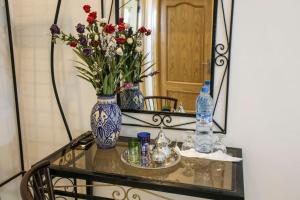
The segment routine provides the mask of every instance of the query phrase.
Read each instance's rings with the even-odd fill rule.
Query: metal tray
[[[158,164],[152,161],[150,162],[149,166],[144,166],[137,164],[130,163],[128,160],[128,151],[127,149],[121,154],[121,158],[122,162],[130,166],[142,169],[147,169],[151,170],[160,169],[165,169],[170,168],[175,166],[179,163],[181,159],[181,155],[177,153],[173,148],[172,151],[172,156],[166,160],[163,164]]]

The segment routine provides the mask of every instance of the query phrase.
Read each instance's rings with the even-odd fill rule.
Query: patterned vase
[[[100,148],[106,149],[115,147],[116,144],[120,133],[121,123],[121,111],[118,105],[117,106],[116,95],[112,95],[114,96],[98,96],[98,98],[97,102],[94,106],[91,113],[91,126],[93,134],[97,145],[99,149]]]
[[[143,110],[144,108],[144,98],[142,93],[139,88],[139,84],[134,84],[133,87],[126,89],[123,90],[120,94],[121,106],[120,104],[121,109],[139,110]]]

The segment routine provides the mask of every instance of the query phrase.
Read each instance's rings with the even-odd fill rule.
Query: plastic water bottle
[[[197,98],[196,103],[196,119],[200,124],[205,125],[207,124],[212,125],[213,105],[213,100],[210,95],[209,93],[209,89],[207,86],[203,86],[200,94]]]
[[[208,93],[210,94],[211,81],[209,80],[205,80],[205,86],[209,87],[208,88]]]
[[[195,148],[198,152],[205,153],[209,153],[212,151],[213,143],[213,134],[212,125],[213,105],[213,101],[209,93],[209,89],[207,86],[203,86],[201,92],[196,101],[196,121],[195,142]]]

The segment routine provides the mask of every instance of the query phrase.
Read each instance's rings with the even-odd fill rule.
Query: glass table
[[[60,179],[65,178],[72,179],[75,186],[78,180],[84,180],[86,188],[84,195],[75,190],[69,192],[63,190],[55,191],[61,195],[74,197],[76,196],[82,199],[87,199],[93,195],[93,188],[96,182],[107,183],[115,185],[120,185],[138,188],[165,192],[211,199],[244,199],[243,177],[242,162],[234,163],[182,157],[180,162],[175,166],[170,168],[157,170],[141,169],[130,166],[122,162],[121,155],[127,148],[127,142],[128,138],[121,137],[116,147],[112,149],[98,149],[95,143],[91,142],[86,149],[81,149],[77,146],[72,146],[72,142],[52,154],[45,159],[50,160],[50,170],[52,175]],[[228,148],[228,153],[237,157],[242,157],[242,150],[235,148]],[[88,132],[74,140],[79,141],[83,138],[89,137],[92,133]],[[91,199],[97,199],[95,196]]]

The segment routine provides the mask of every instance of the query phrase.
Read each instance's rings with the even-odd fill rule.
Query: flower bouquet
[[[146,61],[148,54],[144,54],[143,48],[143,44],[144,36],[148,36],[151,34],[151,30],[144,27],[145,26],[140,27],[137,31],[133,31],[132,27],[124,22],[124,18],[120,18],[117,26],[118,30],[116,39],[120,52],[118,55],[119,59],[125,56],[126,60],[122,64],[121,70],[124,77],[124,82],[122,86],[122,90],[120,94],[121,104],[121,109],[126,109],[143,110],[144,104],[143,100],[143,96],[139,88],[139,83],[144,81],[142,80],[148,76],[152,76],[158,73],[158,71],[152,71],[153,64]]]
[[[125,56],[122,49],[119,44],[120,29],[115,25],[109,23],[105,18],[97,20],[97,12],[91,11],[91,7],[88,5],[84,5],[83,9],[87,14],[87,26],[79,22],[76,27],[77,34],[75,35],[63,33],[56,24],[53,24],[50,29],[52,36],[52,42],[56,42],[57,40],[61,40],[71,47],[80,60],[75,62],[79,65],[75,67],[78,72],[77,76],[89,82],[95,88],[98,100],[92,110],[91,117],[91,127],[97,143],[98,147],[103,148],[110,148],[115,146],[120,132],[121,122],[121,112],[116,102],[116,93],[119,89],[120,82],[128,76],[131,72],[130,70],[125,73],[122,69],[126,62],[128,56]]]

